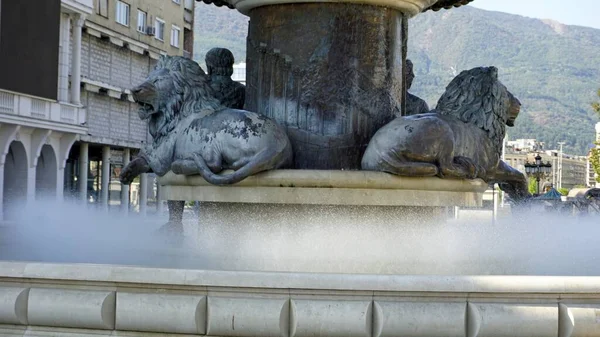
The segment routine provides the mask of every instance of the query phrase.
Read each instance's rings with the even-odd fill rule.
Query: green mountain
[[[472,67],[493,65],[498,67],[502,81],[523,103],[520,116],[515,127],[508,130],[510,138],[536,138],[547,143],[547,148],[557,148],[557,142],[566,141],[565,151],[580,154],[586,153],[594,138],[594,125],[597,119],[590,105],[597,98],[596,93],[600,85],[600,30],[584,27],[564,25],[554,21],[533,19],[504,13],[486,11],[467,6],[455,9],[423,13],[410,21],[408,57],[414,62],[416,77],[411,92],[425,99],[432,109],[450,80],[461,71]],[[215,46],[230,48],[239,62],[245,59],[245,42],[248,22],[248,18],[235,11],[199,3],[196,8],[194,57],[201,63],[207,50]]]

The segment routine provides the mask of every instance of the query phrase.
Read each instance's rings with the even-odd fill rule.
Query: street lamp
[[[540,181],[542,177],[546,177],[547,175],[551,174],[551,170],[552,166],[549,161],[545,163],[542,162],[542,158],[538,153],[534,159],[535,161],[533,164],[528,161],[524,164],[527,175],[535,177],[537,184],[537,194],[540,195]]]

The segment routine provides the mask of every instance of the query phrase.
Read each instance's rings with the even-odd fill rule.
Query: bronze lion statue
[[[291,166],[293,159],[291,144],[284,129],[271,119],[253,112],[243,110],[226,108],[220,104],[211,88],[208,77],[196,62],[180,56],[165,56],[160,59],[155,68],[144,82],[131,90],[134,99],[140,106],[139,115],[142,120],[148,120],[150,133],[154,139],[121,172],[120,179],[122,183],[129,184],[139,174],[149,172],[162,176],[170,170],[175,174],[192,175],[199,174],[210,183],[220,185],[236,183],[258,172]],[[227,169],[235,170],[232,174],[218,174]]]
[[[489,183],[496,183],[516,201],[530,197],[525,176],[501,160],[502,148],[507,126],[513,126],[519,113],[521,104],[498,79],[498,70],[494,67],[479,67],[462,72],[452,80],[439,100],[435,109],[428,113],[396,118],[377,131],[371,140],[363,156],[361,164],[363,170],[382,171],[397,175],[418,177],[437,176],[444,178],[481,179]]]

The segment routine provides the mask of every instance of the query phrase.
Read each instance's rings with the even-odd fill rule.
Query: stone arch
[[[19,141],[11,141],[5,158],[3,184],[3,210],[5,220],[12,220],[24,206],[27,198],[27,187],[28,163],[27,152],[24,145]]]
[[[57,185],[57,175],[58,167],[57,158],[54,150],[51,145],[46,144],[42,146],[39,157],[37,158],[36,175],[36,183],[35,187],[36,199],[45,198],[56,197]]]

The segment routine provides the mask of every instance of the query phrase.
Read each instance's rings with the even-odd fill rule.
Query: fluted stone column
[[[110,146],[104,146],[102,149],[102,162],[101,197],[101,203],[104,208],[108,209],[109,192],[110,172]]]
[[[79,199],[85,203],[87,203],[87,190],[88,180],[89,148],[89,143],[80,142],[79,166],[79,175],[78,179],[79,187]]]
[[[71,103],[77,105],[81,105],[80,93],[81,77],[81,54],[82,32],[82,28],[85,21],[85,15],[77,14],[73,14],[71,18],[73,30],[72,61],[71,68]]]
[[[130,193],[130,185],[128,184],[121,184],[121,207],[123,211],[124,211],[126,215],[129,211]],[[125,167],[129,164],[130,160],[130,150],[129,148],[125,148],[123,152],[123,167]]]

